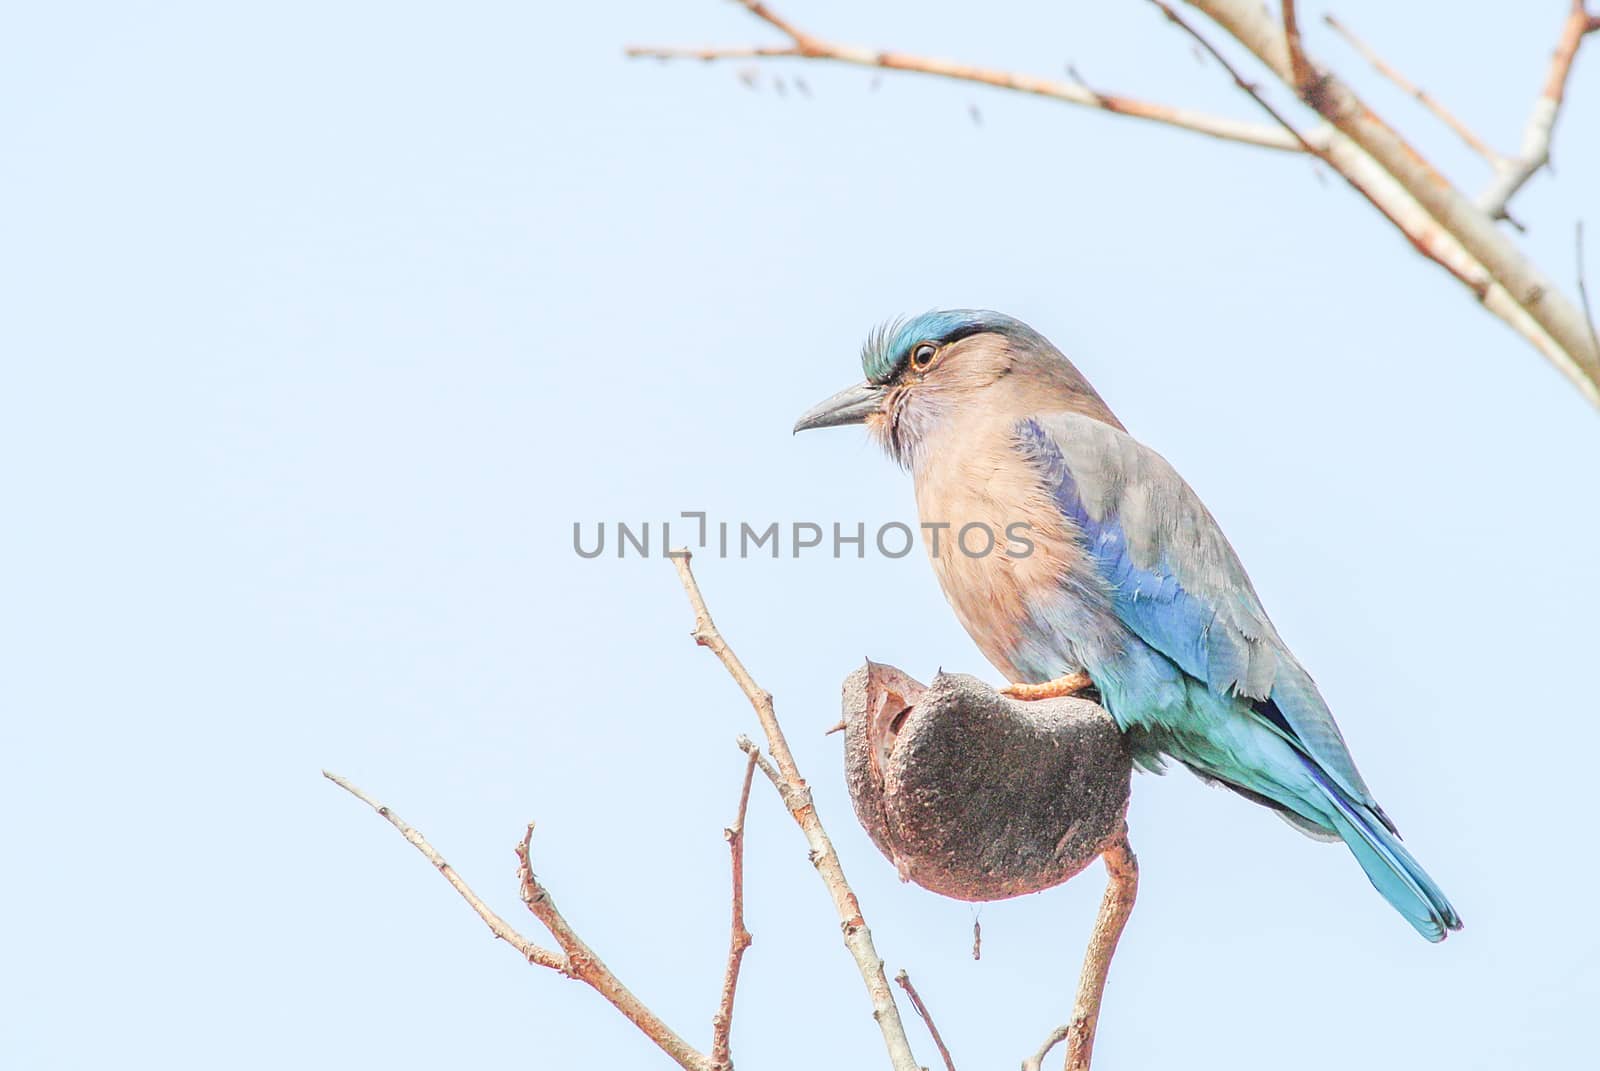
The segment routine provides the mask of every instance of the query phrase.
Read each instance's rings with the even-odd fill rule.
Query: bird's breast
[[[1065,637],[1041,637],[1040,609],[1057,603],[1076,587],[1072,576],[1091,570],[1069,521],[1061,515],[1036,468],[1015,449],[1009,436],[995,436],[930,460],[917,474],[916,491],[924,544],[944,593],[960,621],[986,658],[1011,680],[1019,682],[1049,679],[1079,668]],[[1041,640],[1047,653],[1040,658]]]

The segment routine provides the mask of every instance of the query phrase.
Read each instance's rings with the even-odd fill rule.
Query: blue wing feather
[[[1162,457],[1118,429],[1076,414],[1053,414],[1023,421],[1016,429],[1021,447],[1040,468],[1062,514],[1078,528],[1080,540],[1107,589],[1113,612],[1132,632],[1218,695],[1244,698],[1289,739],[1355,799],[1377,809],[1315,684],[1279,638],[1232,548],[1197,496]]]

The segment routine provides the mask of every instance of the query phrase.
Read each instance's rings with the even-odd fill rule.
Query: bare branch
[[[1138,883],[1138,862],[1125,837],[1103,854],[1108,883],[1085,955],[1071,1022],[1053,1030],[1035,1054],[1022,1062],[1022,1071],[1041,1071],[1043,1062],[1054,1047],[1064,1040],[1068,1043],[1065,1071],[1087,1071],[1090,1067],[1100,1008],[1111,960],[1135,903]]]
[[[535,827],[530,822],[516,851],[519,865],[518,874],[521,899],[529,910],[550,932],[564,952],[568,966],[564,973],[591,986],[678,1064],[690,1071],[712,1071],[709,1059],[686,1042],[626,988],[577,934],[557,908],[548,891],[539,882],[531,867],[531,840]]]
[[[1583,0],[1571,0],[1569,13],[1564,23],[1541,94],[1536,100],[1524,130],[1522,145],[1516,158],[1501,161],[1495,177],[1478,200],[1477,206],[1492,219],[1508,219],[1507,208],[1510,200],[1534,174],[1549,163],[1552,134],[1564,99],[1566,85],[1579,48],[1585,36],[1600,28],[1600,16],[1589,17]]]
[[[1600,349],[1600,329],[1597,325],[1590,301],[1586,280],[1586,259],[1584,247],[1584,225],[1581,220],[1577,223],[1575,237],[1577,266],[1576,271],[1577,287],[1581,303],[1591,336],[1597,348]],[[1600,23],[1600,15],[1595,18]]]
[[[1291,84],[1303,98],[1307,98],[1314,90],[1316,79],[1313,71],[1305,55],[1297,20],[1295,0],[1280,0],[1285,40],[1291,68]]]
[[[534,826],[529,825],[525,836],[516,849],[523,900],[557,940],[563,953],[552,952],[523,937],[483,902],[417,830],[413,829],[388,807],[381,804],[342,777],[325,770],[322,775],[369,806],[390,823],[441,873],[496,936],[517,950],[529,964],[545,967],[582,981],[594,988],[686,1071],[713,1071],[709,1060],[682,1039],[631,994],[575,934],[534,877],[528,864],[528,848]]]
[[[486,905],[420,833],[405,822],[386,805],[381,804],[342,776],[323,769],[323,776],[370,807],[386,820],[432,864],[486,924],[495,936],[517,950],[529,963],[569,974],[569,965],[564,956],[539,946],[521,935]]]
[[[914,1008],[925,1024],[945,1065],[946,1071],[956,1071],[953,1060],[926,1006],[910,980],[908,972],[903,969],[895,975],[895,982],[904,989]]]
[[[1150,0],[1167,18],[1189,36],[1229,74],[1235,85],[1249,96],[1307,151],[1327,163],[1409,240],[1416,251],[1439,264],[1472,290],[1481,302],[1486,299],[1489,282],[1480,267],[1466,258],[1451,257],[1443,246],[1437,227],[1422,213],[1404,213],[1402,204],[1396,208],[1396,198],[1380,196],[1381,186],[1362,170],[1341,162],[1332,151],[1337,145],[1331,138],[1321,136],[1316,143],[1301,132],[1267,100],[1256,84],[1246,79],[1221,51],[1163,0]],[[1291,4],[1285,7],[1287,23],[1294,25]],[[1298,33],[1296,29],[1291,37],[1298,47]]]
[[[1600,379],[1590,377],[1541,327],[1521,304],[1474,259],[1456,237],[1438,223],[1398,181],[1349,139],[1326,124],[1305,134],[1307,138],[1327,155],[1322,158],[1358,187],[1400,231],[1416,251],[1441,264],[1468,289],[1483,306],[1540,351],[1592,404],[1600,405]]]
[[[1110,965],[1119,940],[1134,907],[1138,884],[1138,864],[1125,836],[1120,842],[1107,850],[1102,857],[1106,867],[1108,883],[1085,955],[1067,1041],[1066,1071],[1089,1071],[1101,1004]]]
[[[769,24],[793,40],[797,46],[804,47],[813,46],[815,43],[813,39],[770,9],[766,4],[752,0],[736,0],[753,15]]]
[[[1256,84],[1244,78],[1238,69],[1210,41],[1187,22],[1169,5],[1159,0],[1150,1],[1162,11],[1166,18],[1189,36],[1228,73],[1236,87],[1252,98],[1258,106],[1268,113],[1277,125],[1289,134],[1305,152],[1321,157],[1324,151],[1313,144],[1280,112],[1263,95]],[[1285,11],[1293,11],[1290,4]]]
[[[790,58],[827,60],[880,68],[897,69],[974,82],[1173,125],[1217,137],[1287,151],[1306,151],[1306,144],[1361,192],[1418,252],[1444,267],[1486,308],[1547,357],[1593,404],[1600,405],[1600,358],[1575,307],[1453,187],[1334,78],[1318,71],[1301,46],[1295,53],[1304,66],[1299,82],[1281,23],[1247,0],[1187,0],[1214,18],[1292,86],[1307,85],[1310,102],[1329,123],[1301,135],[1271,126],[1244,123],[1100,93],[1076,81],[1059,82],[921,57],[835,44],[800,31],[762,5],[740,1],[750,12],[789,35],[789,45],[738,49],[700,48],[691,49],[631,48],[628,55],[664,58]],[[1587,33],[1600,24],[1600,18],[1590,17],[1584,23]]]
[[[1381,74],[1392,82],[1403,92],[1411,96],[1456,134],[1465,144],[1496,168],[1508,163],[1504,157],[1479,137],[1461,120],[1430,94],[1409,80],[1334,16],[1330,14],[1324,16],[1324,22],[1337,33]]]
[[[1043,1062],[1054,1047],[1068,1037],[1070,1032],[1069,1026],[1063,1025],[1055,1029],[1050,1033],[1037,1051],[1030,1057],[1024,1060],[1022,1064],[1022,1071],[1042,1071]]]
[[[842,865],[814,807],[808,786],[801,776],[775,714],[772,696],[759,686],[716,629],[690,566],[691,554],[684,548],[670,553],[696,619],[692,638],[717,656],[751,704],[761,724],[777,769],[757,763],[772,778],[784,803],[808,842],[811,860],[833,900],[846,944],[862,977],[895,1071],[919,1071],[883,968],[856,897],[843,872]]]
[[[743,957],[753,938],[745,926],[743,903],[743,846],[745,821],[753,778],[759,754],[752,749],[748,753],[736,814],[733,823],[723,831],[731,856],[731,920],[729,953],[717,1011],[713,1019],[713,1041],[711,1049],[711,1062],[715,1071],[732,1071],[730,1036],[736,990]]]
[[[625,53],[635,58],[680,59],[702,61],[787,58],[829,61],[859,66],[912,72],[996,87],[1173,126],[1212,137],[1283,151],[1298,151],[1299,144],[1272,127],[1091,90],[1082,84],[1036,77],[933,58],[829,42],[800,30],[762,4],[740,1],[742,6],[789,37],[789,45],[727,48],[632,46]]]
[[[1473,288],[1484,304],[1531,341],[1593,402],[1600,405],[1600,359],[1581,313],[1539,269],[1479,210],[1409,144],[1367,107],[1343,82],[1306,60],[1315,73],[1313,91],[1302,96],[1330,125],[1327,159],[1377,203],[1387,206],[1390,220],[1414,218],[1417,213],[1395,194],[1398,187],[1436,227],[1423,238],[1413,231],[1406,234],[1419,249],[1432,248],[1463,282],[1475,278],[1474,266],[1481,268],[1485,283]],[[1287,84],[1296,84],[1287,44],[1278,22],[1251,0],[1187,0],[1229,32]],[[1377,178],[1360,157],[1366,156],[1389,181]],[[1352,143],[1343,146],[1335,133]]]
[[[783,776],[761,752],[757,746],[746,736],[741,734],[737,739],[738,746],[753,760],[761,771],[781,794],[784,790],[785,784]]]

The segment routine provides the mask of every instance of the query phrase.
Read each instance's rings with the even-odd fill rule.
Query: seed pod
[[[845,679],[843,691],[847,781],[859,821],[903,877],[939,894],[970,901],[1003,899],[1050,888],[1078,874],[1124,831],[1132,765],[1122,733],[1101,706],[1083,697],[1028,701],[1008,699],[973,676],[939,673],[927,688],[894,667],[869,662]]]

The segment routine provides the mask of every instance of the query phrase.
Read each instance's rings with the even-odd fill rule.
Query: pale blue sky
[[[327,765],[397,807],[507,916],[518,917],[511,845],[533,817],[539,870],[570,917],[633,988],[704,1045],[726,942],[726,824],[753,716],[721,669],[688,641],[689,615],[668,562],[575,558],[572,521],[656,520],[695,508],[729,519],[912,520],[910,484],[854,430],[791,438],[799,411],[859,376],[858,343],[877,320],[938,305],[991,305],[1027,319],[1070,353],[1136,433],[1168,455],[1221,518],[1282,631],[1324,687],[1368,779],[1468,922],[1444,947],[1428,947],[1372,892],[1352,859],[1185,775],[1137,780],[1130,822],[1145,884],[1110,986],[1098,1051],[1106,1068],[1572,1067],[1589,1062],[1600,948],[1590,921],[1600,515],[1594,469],[1600,422],[1569,386],[1344,188],[1299,160],[992,91],[816,66],[801,69],[812,99],[742,88],[733,68],[624,62],[625,42],[767,41],[763,28],[719,0],[605,4],[35,4],[15,8],[0,43],[0,217],[1,799],[7,819],[0,933],[0,1062],[12,1067],[663,1067],[667,1062],[588,990],[517,962],[394,832],[317,776]],[[725,631],[777,702],[891,970],[910,969],[964,1069],[1014,1065],[1067,1011],[1100,876],[983,910],[984,959],[970,959],[973,908],[900,884],[851,819],[834,736],[838,682],[867,653],[926,678],[939,666],[992,676],[916,555],[900,560],[701,561],[700,579]],[[1058,75],[1069,59],[1096,85],[1255,119],[1250,105],[1147,4],[829,2],[786,7],[816,32]],[[881,1066],[881,1043],[801,839],[769,791],[757,791],[749,822],[749,952],[734,1040],[742,1067]],[[1336,11],[1501,147],[1516,145],[1565,5],[1349,2]],[[1570,286],[1573,222],[1586,212],[1600,242],[1600,56],[1581,59],[1557,141],[1558,176],[1539,175],[1517,201],[1532,255]],[[1472,189],[1486,171],[1401,94],[1376,84],[1316,20],[1309,41]]]

